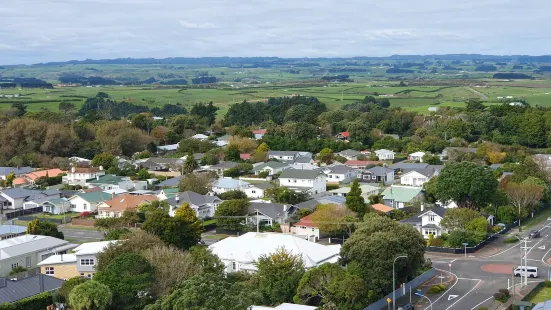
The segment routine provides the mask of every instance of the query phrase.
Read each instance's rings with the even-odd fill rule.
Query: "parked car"
[[[401,310],[413,310],[415,309],[413,305],[411,304],[407,304],[400,306],[396,309]]]
[[[540,236],[540,232],[536,230],[532,230],[531,232],[530,230],[529,237],[530,238],[539,238]]]

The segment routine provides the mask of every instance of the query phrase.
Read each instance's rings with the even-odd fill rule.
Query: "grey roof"
[[[15,281],[13,281],[3,278],[0,279],[0,303],[10,303],[48,291],[52,291],[60,288],[64,282],[64,280],[59,279],[46,275],[39,274],[35,276]],[[40,283],[42,279],[42,290]]]
[[[15,233],[21,233],[26,232],[26,228],[25,226],[9,225],[0,225],[0,235],[3,235]]]
[[[264,190],[272,187],[272,184],[268,182],[260,182],[258,183],[250,183],[250,186],[253,187],[259,188]]]
[[[419,217],[424,214],[430,211],[431,211],[443,218],[448,209],[447,208],[435,206],[435,207],[422,211],[421,213],[417,215]]]
[[[30,167],[0,167],[0,175],[7,175],[13,172],[16,175],[26,174],[31,172],[34,170]]]
[[[282,173],[279,178],[286,178],[307,179],[316,179],[320,173],[323,173],[321,171],[317,170],[312,170],[292,169],[287,169],[282,171]]]
[[[269,151],[268,154],[268,156],[293,156],[297,155],[298,152],[296,151]]]
[[[224,162],[222,162],[216,165],[211,166],[210,168],[213,169],[230,169],[235,167],[240,164],[237,164],[239,163],[228,161]]]
[[[253,168],[253,171],[258,171],[262,170],[267,167],[275,169],[281,168],[288,167],[288,164],[280,162],[274,161],[268,161],[270,162],[263,163]]]
[[[337,154],[339,154],[343,156],[354,157],[358,156],[362,153],[360,152],[355,150],[349,149],[342,151]]]
[[[331,173],[340,174],[344,174],[354,170],[355,169],[350,168],[345,165],[337,165],[333,166],[325,167],[331,171]]]
[[[174,165],[178,164],[182,162],[183,161],[179,158],[152,157],[147,160],[161,165]]]
[[[311,157],[303,156],[299,156],[301,157],[296,158],[294,162],[295,163],[309,163],[313,160],[312,159]]]
[[[366,170],[366,172],[376,175],[381,176],[385,175],[389,173],[394,172],[394,170],[389,168],[378,166],[376,166]]]
[[[399,221],[402,223],[415,225],[420,224],[422,219],[416,215],[415,216]]]
[[[341,205],[345,203],[346,199],[345,197],[338,195],[329,195],[325,196],[313,199],[300,203],[295,206],[298,209],[308,209],[313,210],[317,205],[322,204],[334,204]]]
[[[284,216],[286,212],[284,210],[284,204],[274,203],[260,203],[254,202],[249,205],[248,209],[248,213],[251,214],[256,212],[257,209],[260,213],[261,213],[273,219],[277,218],[282,217]]]
[[[0,241],[0,250],[1,258],[5,259],[16,256],[24,255],[30,253],[38,252],[48,250],[54,250],[63,246],[72,245],[73,248],[77,246],[69,243],[68,241],[48,236],[34,235],[25,235],[8,239]]]
[[[490,164],[490,169],[493,170],[495,170],[502,167],[502,164],[492,164],[491,166]]]
[[[32,190],[21,188],[11,188],[7,189],[1,190],[2,193],[14,199],[33,197],[43,193],[37,190]]]
[[[203,195],[191,191],[187,191],[177,194],[179,198],[178,203],[175,196],[166,201],[172,206],[180,206],[184,202],[198,206],[200,206],[208,203],[212,203],[216,200],[221,200],[217,196]]]
[[[551,310],[551,300],[547,300],[543,302],[541,302],[535,305],[532,309],[533,310]]]
[[[421,227],[423,228],[427,228],[440,229],[440,227],[434,224],[428,224]]]
[[[158,184],[159,187],[177,187],[182,179],[185,177],[183,176],[176,176],[176,177],[163,181]]]
[[[430,164],[422,163],[413,163],[399,162],[389,166],[389,168],[396,170],[401,169],[403,170],[408,169],[424,169],[428,167],[429,165]]]
[[[43,191],[43,194],[48,195],[46,196],[60,195],[62,194],[61,191],[60,191],[56,189],[48,189]]]

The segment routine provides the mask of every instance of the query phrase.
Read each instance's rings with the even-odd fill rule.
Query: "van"
[[[518,277],[522,275],[523,276],[527,276],[531,278],[535,278],[538,277],[538,269],[537,267],[523,266],[519,266],[514,270],[513,274]]]

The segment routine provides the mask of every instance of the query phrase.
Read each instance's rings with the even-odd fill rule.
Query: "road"
[[[538,282],[546,278],[551,267],[551,221],[547,220],[532,228],[540,231],[542,238],[530,239],[527,248],[518,243],[507,246],[496,253],[485,257],[467,254],[467,257],[456,255],[443,256],[431,254],[426,254],[432,261],[435,268],[452,273],[456,280],[448,288],[446,292],[436,299],[432,300],[433,309],[452,310],[475,310],[479,307],[493,302],[493,295],[501,288],[511,287],[513,280],[517,288],[520,278],[512,277],[512,269],[520,264],[520,260],[527,251],[528,266],[539,267],[538,279],[528,279],[528,282]],[[526,236],[528,232],[522,232],[522,236]]]
[[[481,99],[484,100],[488,99],[488,96],[470,87],[466,87],[464,88],[475,94],[479,96],[480,96]]]
[[[104,236],[103,233],[96,230],[81,229],[77,229],[58,226],[59,231],[63,232],[64,236],[66,240],[68,239],[72,241],[80,243],[87,242],[94,242],[103,240]]]

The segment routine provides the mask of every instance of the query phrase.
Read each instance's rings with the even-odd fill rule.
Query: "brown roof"
[[[393,208],[385,205],[383,204],[374,204],[373,203],[372,208],[376,211],[384,213],[387,213],[393,210]]]
[[[80,168],[76,167],[75,169],[74,167],[75,173],[93,173],[98,172],[101,170],[98,168]]]
[[[124,211],[128,209],[133,209],[137,208],[140,204],[155,201],[159,199],[153,195],[138,195],[124,194],[115,197],[105,202],[97,208],[107,211]],[[104,205],[108,205],[110,207],[104,207]]]
[[[25,175],[26,177],[32,180],[36,180],[41,177],[47,177],[45,176],[51,177],[55,177],[59,175],[65,173],[61,170],[56,168],[57,169],[52,169],[46,170],[36,171],[29,173]]]

